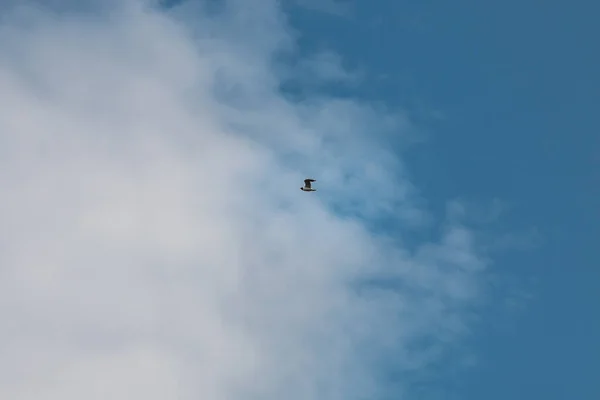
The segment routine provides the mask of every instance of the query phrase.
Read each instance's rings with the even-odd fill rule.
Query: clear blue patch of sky
[[[600,399],[600,312],[600,250],[600,128],[597,111],[600,105],[600,53],[598,49],[600,3],[517,0],[498,2],[429,0],[425,1],[365,0],[349,2],[354,12],[348,19],[294,6],[291,1],[284,2],[293,27],[299,32],[300,50],[307,53],[321,49],[331,49],[341,54],[348,65],[365,68],[367,78],[356,92],[364,99],[410,109],[418,123],[427,129],[429,141],[405,154],[414,181],[440,217],[448,199],[460,197],[485,203],[498,198],[509,207],[494,223],[499,232],[525,231],[535,226],[542,239],[539,245],[523,252],[508,251],[494,254],[494,267],[509,283],[514,281],[518,313],[499,305],[483,319],[468,344],[480,360],[476,367],[458,373],[447,365],[448,379],[439,381],[444,398],[478,399],[537,398],[551,399]]]

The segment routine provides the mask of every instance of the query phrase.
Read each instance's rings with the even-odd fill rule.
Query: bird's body
[[[304,187],[299,188],[303,191],[309,192],[313,192],[317,190],[313,188],[312,189],[311,183],[316,181],[313,179],[309,179],[311,178],[303,180],[305,184]]]

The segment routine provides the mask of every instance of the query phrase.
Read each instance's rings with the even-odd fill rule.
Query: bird
[[[304,187],[299,188],[303,191],[307,191],[309,192],[316,191],[316,189],[312,188],[311,183],[311,182],[315,182],[315,179],[313,179],[309,178],[304,180]]]

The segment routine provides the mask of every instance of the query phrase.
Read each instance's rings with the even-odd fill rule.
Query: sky
[[[0,240],[0,397],[18,400],[57,399],[363,400],[522,399],[597,399],[600,395],[600,321],[598,317],[600,144],[595,108],[599,105],[599,58],[594,46],[597,6],[581,1],[566,5],[512,0],[496,4],[468,1],[236,0],[216,1],[23,1],[0,1]],[[298,190],[306,177],[315,178],[316,193]]]

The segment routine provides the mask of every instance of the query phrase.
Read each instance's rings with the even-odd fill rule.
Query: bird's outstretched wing
[[[304,180],[305,186],[307,188],[311,188],[311,182],[315,182],[315,179],[311,179],[309,178]]]

